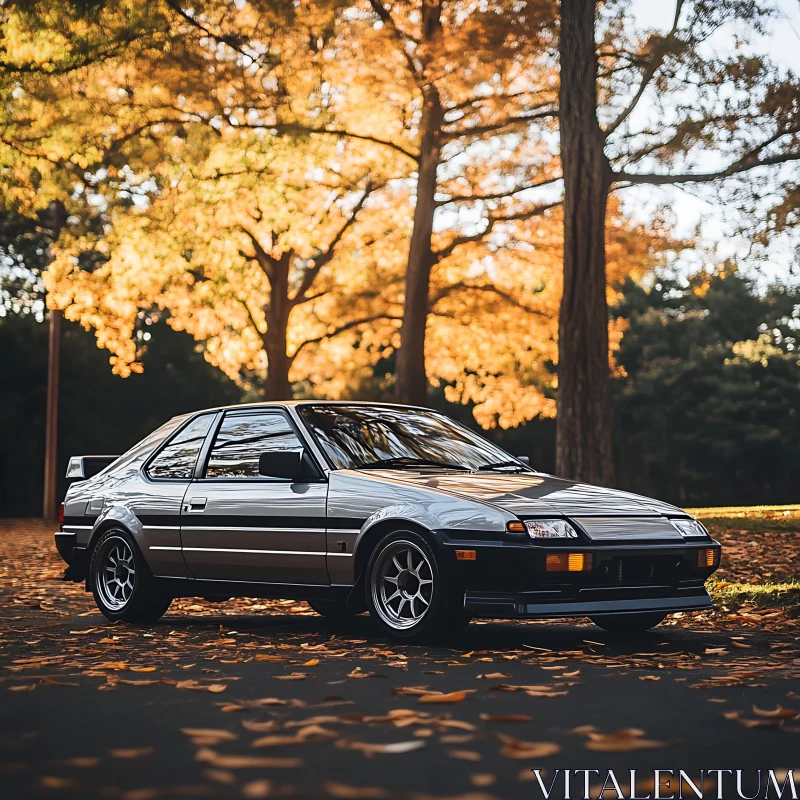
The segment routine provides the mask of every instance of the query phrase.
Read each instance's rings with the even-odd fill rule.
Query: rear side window
[[[298,450],[303,446],[288,421],[282,414],[273,412],[261,412],[257,413],[226,415],[213,444],[206,469],[206,478],[259,478],[259,459],[261,454],[273,450]]]
[[[160,451],[147,468],[147,474],[152,478],[191,479],[193,475],[198,455],[212,422],[214,414],[207,414],[196,418],[182,430]]]

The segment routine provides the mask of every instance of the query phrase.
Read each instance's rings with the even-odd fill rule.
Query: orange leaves
[[[459,703],[464,701],[468,695],[477,690],[463,690],[449,693],[433,693],[425,694],[419,697],[419,703],[436,704],[444,704]]]
[[[507,758],[516,759],[536,759],[545,758],[559,753],[562,750],[558,744],[550,742],[531,742],[521,741],[507,735],[499,734],[498,738],[502,743],[501,754]]]

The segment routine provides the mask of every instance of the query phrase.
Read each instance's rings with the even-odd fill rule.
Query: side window
[[[205,478],[248,478],[259,477],[259,458],[262,453],[272,450],[298,450],[303,446],[283,414],[272,412],[226,415],[217,435],[210,453]]]
[[[206,435],[214,418],[214,414],[205,414],[195,419],[163,448],[147,468],[147,474],[152,478],[192,478],[198,455]]]

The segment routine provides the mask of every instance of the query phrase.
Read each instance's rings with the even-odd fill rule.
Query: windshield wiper
[[[364,469],[388,467],[388,468],[397,467],[397,468],[404,467],[429,466],[465,471],[469,471],[469,468],[462,465],[442,462],[426,459],[411,457],[397,457],[377,460],[356,466],[355,469]]]
[[[505,461],[496,462],[484,465],[478,468],[478,471],[487,471],[504,468],[511,467],[517,468],[519,470],[525,470],[527,469],[524,464],[516,461],[509,460]]]

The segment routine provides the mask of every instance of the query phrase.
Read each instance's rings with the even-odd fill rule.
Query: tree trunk
[[[46,414],[45,457],[43,495],[43,518],[47,520],[55,520],[58,515],[57,480],[59,381],[60,347],[62,311],[51,308],[49,312],[50,321],[49,326]],[[64,205],[61,201],[56,201],[52,207],[52,244],[56,243],[66,221],[66,213]]]
[[[608,355],[608,313],[606,297],[605,254],[605,211],[612,173],[604,152],[604,138],[598,123],[596,109],[596,80],[597,66],[594,36],[595,0],[561,0],[559,109],[562,169],[564,177],[564,286],[559,319],[558,409],[557,418],[556,471],[563,476],[606,485],[613,481]]]
[[[291,306],[288,294],[289,265],[291,260],[291,253],[284,253],[281,258],[272,262],[272,273],[270,279],[270,300],[264,311],[267,323],[267,331],[261,336],[268,361],[268,369],[263,394],[265,401],[292,399],[292,388],[289,379],[291,360],[287,353],[287,334],[289,317]]]
[[[397,397],[400,402],[424,406],[427,395],[427,379],[425,365],[425,341],[427,318],[429,310],[429,291],[430,275],[433,262],[431,243],[437,181],[437,170],[440,158],[441,146],[439,140],[442,112],[438,93],[432,85],[425,93],[421,124],[422,130],[416,199],[411,240],[405,279],[405,299],[401,332],[401,344],[397,359]]]
[[[415,76],[422,85],[423,103],[420,124],[420,141],[417,190],[412,233],[405,279],[405,299],[401,332],[401,344],[397,358],[397,397],[400,402],[418,405],[426,405],[428,385],[425,364],[425,341],[427,320],[429,309],[429,285],[433,258],[431,242],[437,183],[437,171],[441,155],[441,129],[443,112],[437,88],[424,73]],[[424,47],[434,47],[441,30],[441,0],[422,0],[422,43]]]

